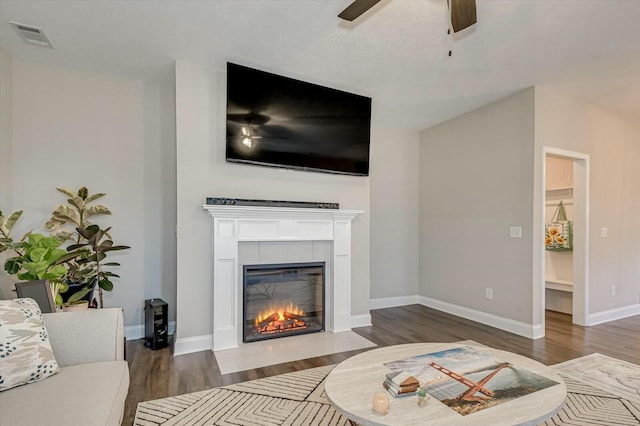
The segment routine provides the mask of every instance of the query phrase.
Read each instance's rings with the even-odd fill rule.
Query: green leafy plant
[[[69,253],[65,250],[59,248],[61,244],[56,238],[30,232],[24,241],[7,243],[4,247],[11,247],[17,255],[6,260],[4,266],[5,271],[11,275],[15,275],[21,280],[29,281],[42,280],[49,280],[57,306],[63,304],[61,293],[66,292],[68,285],[62,281],[67,274],[67,268],[63,265],[78,256],[80,252]],[[74,300],[68,300],[72,303],[87,294],[86,292],[77,296],[74,294]]]
[[[26,240],[15,245],[15,249],[20,255],[16,257],[10,258],[5,262],[5,270],[10,274],[17,274],[19,279],[30,281],[46,279],[53,280],[58,280],[62,278],[66,275],[67,271],[65,267],[57,263],[58,259],[67,253],[65,250],[57,248],[62,244],[54,237],[46,237],[41,234],[30,234]],[[22,248],[22,252],[18,251]]]
[[[118,262],[104,262],[108,251],[123,250],[131,247],[114,244],[109,233],[111,228],[102,229],[97,225],[91,223],[89,219],[101,215],[111,215],[111,211],[106,206],[92,203],[106,195],[105,193],[98,193],[91,195],[86,187],[81,187],[76,193],[66,188],[56,188],[58,192],[68,196],[67,205],[60,205],[55,208],[50,218],[45,225],[45,229],[50,230],[55,237],[63,241],[75,241],[66,248],[71,253],[81,253],[68,263],[67,282],[72,283],[78,283],[86,285],[83,291],[91,292],[97,286],[99,297],[99,307],[103,308],[103,291],[112,291],[113,287],[112,279],[120,276],[105,269],[105,267],[119,266]]]
[[[103,193],[97,193],[90,196],[87,187],[82,187],[75,193],[70,189],[59,187],[57,191],[69,197],[67,200],[68,205],[59,205],[53,211],[49,220],[45,223],[44,228],[52,232],[51,234],[62,241],[75,240],[76,243],[80,243],[83,237],[76,231],[76,227],[85,229],[92,224],[89,220],[90,218],[101,215],[111,215],[111,211],[103,205],[89,205],[107,194]]]
[[[99,306],[103,308],[103,291],[113,291],[113,278],[120,277],[107,269],[120,264],[116,262],[105,262],[108,252],[130,248],[129,246],[115,245],[109,233],[111,228],[102,229],[97,225],[92,224],[89,219],[101,215],[111,215],[111,211],[103,205],[92,203],[106,195],[102,192],[91,195],[86,187],[81,187],[76,193],[66,188],[55,188],[68,197],[66,205],[60,205],[55,208],[44,227],[52,233],[50,237],[29,232],[16,243],[11,236],[11,231],[23,212],[19,210],[6,217],[0,211],[0,253],[11,248],[17,255],[5,261],[5,270],[21,279],[29,280],[46,279],[50,281],[57,303],[62,305],[62,293],[66,292],[71,284],[80,284],[83,288],[69,297],[66,304],[75,304],[97,287],[99,295]],[[58,247],[66,242],[73,242],[66,251]]]
[[[115,245],[108,235],[108,231],[112,228],[100,229],[98,225],[90,225],[85,228],[76,227],[76,232],[81,236],[82,240],[80,243],[71,245],[66,249],[75,253],[81,253],[74,262],[69,264],[69,276],[75,279],[79,279],[86,283],[89,288],[93,288],[97,285],[99,297],[99,307],[103,308],[103,291],[112,291],[113,285],[112,278],[118,278],[120,276],[104,268],[121,265],[116,262],[103,262],[106,258],[108,252],[129,249],[129,246],[119,245]]]

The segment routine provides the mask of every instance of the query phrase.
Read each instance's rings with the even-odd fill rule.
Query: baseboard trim
[[[637,315],[640,315],[640,304],[635,304],[627,306],[599,312],[588,315],[587,325],[590,326],[596,325]]]
[[[410,296],[406,296],[392,297],[382,298],[370,299],[370,309],[381,309],[402,306],[410,305],[419,303],[419,295],[412,295]]]
[[[420,304],[428,307],[454,315],[484,324],[525,337],[532,339],[538,338],[542,327],[538,326],[540,330],[536,330],[536,326],[518,321],[498,316],[484,312],[422,296],[419,296]]]
[[[124,333],[127,340],[134,340],[141,339],[145,337],[145,327],[143,323],[139,325],[127,326],[124,327]],[[175,334],[175,326],[176,325],[175,321],[170,321],[168,324],[168,330],[169,334]]]
[[[185,338],[180,338],[176,339],[174,347],[173,355],[177,356],[207,350],[212,350],[212,335],[204,335],[202,336],[197,336]]]
[[[366,314],[358,315],[352,315],[351,318],[351,327],[354,328],[360,327],[371,326],[372,325],[370,312]]]
[[[533,326],[533,339],[537,339],[545,337],[545,330],[542,324],[536,324],[534,325]]]

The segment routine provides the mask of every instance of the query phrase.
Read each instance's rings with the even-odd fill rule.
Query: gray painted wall
[[[12,142],[11,144],[12,133],[12,59],[10,55],[2,49],[0,49],[0,204],[5,214],[10,214],[13,208],[12,203],[12,171],[13,167],[12,156]]]
[[[534,133],[534,90],[529,89],[496,102],[421,132],[420,137],[420,294],[433,299],[531,324],[532,320],[532,248]],[[509,238],[509,226],[522,226],[522,238],[516,239]],[[485,288],[493,288],[493,300],[485,300]]]
[[[419,132],[411,130],[401,130],[375,129],[376,142],[371,149],[371,220],[371,299],[413,296],[418,294],[418,247],[419,195],[418,191],[419,179]]]
[[[11,149],[11,181],[2,183],[3,194],[7,184],[13,195],[13,209],[23,208],[25,212],[16,229],[17,236],[30,229],[39,232],[55,206],[65,202],[65,197],[55,191],[58,185],[76,189],[84,185],[92,192],[108,193],[101,201],[112,210],[114,216],[98,218],[94,221],[103,226],[112,226],[112,235],[116,243],[130,245],[130,250],[113,254],[110,258],[121,263],[113,292],[105,294],[105,305],[124,307],[126,326],[143,324],[143,300],[160,296],[169,303],[169,319],[175,319],[175,146],[174,85],[173,66],[145,80],[137,80],[13,59],[10,81],[3,76],[2,86],[9,85],[13,93],[11,108],[12,140],[2,139],[2,150]]]
[[[13,210],[13,190],[12,131],[12,58],[7,52],[0,48],[0,208],[5,215],[9,215]],[[12,298],[15,293],[11,292],[14,288],[13,284],[14,280],[4,273],[0,273],[0,298]],[[0,254],[0,270],[4,270],[3,266],[6,258],[11,257],[11,254],[6,251]]]
[[[640,169],[638,165],[640,158],[640,128],[636,117],[628,117],[574,100],[561,94],[555,89],[537,86],[535,90],[536,106],[536,156],[541,157],[542,147],[547,146],[574,151],[589,155],[591,164],[590,183],[590,235],[589,312],[593,314],[640,304]],[[603,238],[600,231],[604,227],[608,227],[608,236]],[[612,294],[611,285],[616,285],[616,295]],[[536,170],[537,175],[542,171]]]

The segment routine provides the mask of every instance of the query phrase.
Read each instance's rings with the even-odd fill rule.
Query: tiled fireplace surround
[[[213,231],[214,274],[213,291],[213,336],[212,349],[216,351],[237,348],[242,339],[241,321],[242,315],[242,264],[252,264],[322,261],[326,262],[325,276],[326,282],[326,298],[325,302],[326,330],[334,332],[351,330],[351,221],[363,211],[355,210],[269,207],[216,205],[203,205],[212,217],[214,222]]]

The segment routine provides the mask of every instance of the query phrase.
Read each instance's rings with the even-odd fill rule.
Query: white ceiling
[[[230,61],[373,97],[375,117],[386,125],[423,129],[531,85],[548,84],[573,96],[640,118],[640,0],[477,0],[478,24],[454,37],[447,35],[447,0],[384,0],[352,24],[341,20],[336,16],[351,0],[131,0],[127,1],[99,0],[0,0],[0,46],[17,58],[138,78],[143,78],[170,67],[174,59],[191,61],[221,70]],[[9,21],[42,27],[55,47],[54,51],[27,45],[19,38]]]

